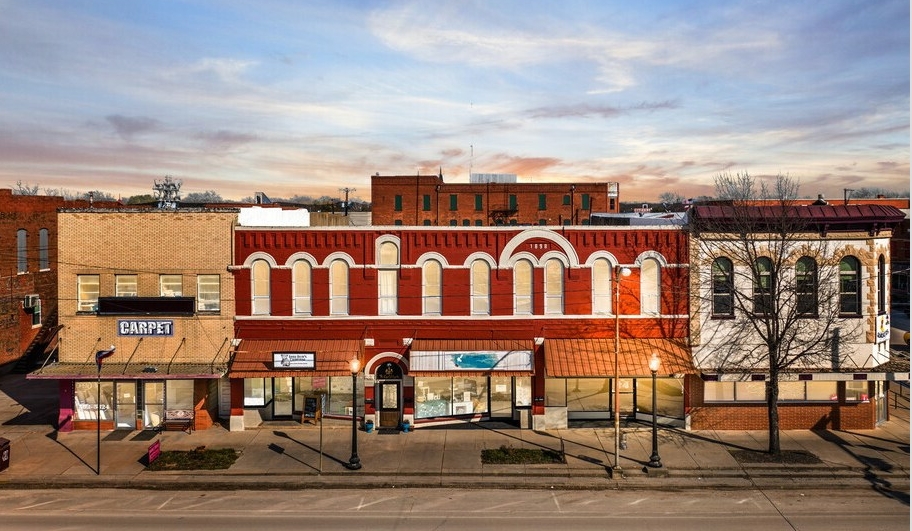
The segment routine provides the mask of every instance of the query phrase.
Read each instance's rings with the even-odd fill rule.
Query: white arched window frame
[[[269,315],[271,310],[270,289],[270,276],[271,270],[270,265],[265,259],[257,259],[252,262],[251,267],[251,315]]]
[[[345,260],[339,259],[335,259],[330,262],[329,268],[330,312],[331,315],[348,315],[349,311],[349,265]]]
[[[641,313],[648,315],[656,315],[660,314],[661,308],[660,304],[661,298],[661,269],[660,262],[654,258],[644,258],[641,263],[640,289],[641,297]]]
[[[564,310],[564,266],[562,262],[554,257],[545,261],[544,274],[544,279],[545,315],[562,315]]]
[[[471,264],[471,315],[490,315],[490,278],[491,266],[484,260],[476,259]]]
[[[533,315],[533,264],[528,260],[524,259],[520,259],[513,265],[514,289],[514,315]]]
[[[392,241],[384,241],[378,245],[378,315],[396,315],[398,310],[398,287],[399,251],[398,245]]]
[[[808,317],[816,316],[818,312],[818,269],[816,261],[812,257],[805,256],[798,259],[795,268],[796,296],[796,311],[799,316]]]
[[[423,315],[434,316],[438,316],[442,315],[442,264],[433,258],[424,262],[422,266],[422,296],[423,306],[422,311]]]
[[[295,315],[312,315],[312,265],[307,260],[299,259],[294,262],[292,268],[293,311]]]
[[[599,258],[592,262],[591,266],[592,284],[592,313],[596,315],[607,315],[612,313],[612,282],[613,266],[607,259]]]

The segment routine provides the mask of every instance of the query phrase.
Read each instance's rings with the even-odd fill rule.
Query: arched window
[[[660,284],[661,286],[660,265],[656,259],[648,258],[643,260],[641,267],[641,313],[646,314],[660,314],[661,310],[660,305],[661,295]]]
[[[46,270],[50,269],[49,256],[49,231],[45,228],[39,229],[39,270]]]
[[[252,315],[270,315],[270,266],[266,260],[259,259],[252,262],[251,271]]]
[[[312,315],[312,271],[311,264],[305,260],[296,260],[293,265],[292,270],[292,274],[293,306],[295,315]]]
[[[878,274],[877,278],[878,298],[878,313],[881,314],[886,312],[887,297],[886,266],[885,256],[881,255],[878,259]]]
[[[422,267],[422,277],[423,315],[428,315],[437,316],[442,315],[442,265],[436,260],[427,260]]]
[[[818,312],[818,273],[816,261],[812,258],[806,256],[799,259],[796,264],[796,310],[798,315],[803,316],[816,316]]]
[[[563,278],[564,268],[562,263],[557,259],[551,258],[545,264],[545,314],[550,315],[559,315],[563,314]]]
[[[753,275],[753,312],[757,315],[770,315],[774,312],[773,303],[773,294],[775,287],[775,276],[773,271],[772,262],[768,257],[761,257],[756,260]]]
[[[733,266],[732,261],[725,257],[721,257],[714,260],[712,267],[712,314],[715,316],[732,316],[734,312]]]
[[[592,313],[598,315],[605,315],[612,313],[612,289],[611,285],[612,281],[612,265],[605,259],[596,259],[592,265]]]
[[[846,315],[857,316],[861,315],[860,269],[860,262],[854,257],[849,256],[842,259],[839,265],[840,315]]]
[[[490,267],[487,262],[480,260],[475,260],[471,266],[471,315],[490,315]]]
[[[514,280],[514,315],[533,315],[533,265],[527,260],[520,260],[515,263],[513,270]]]
[[[396,315],[398,310],[397,305],[397,299],[398,295],[397,284],[399,264],[399,250],[397,245],[392,242],[384,242],[379,245],[378,276],[378,309],[379,315]]]
[[[25,273],[28,271],[27,254],[27,232],[24,228],[17,230],[17,269],[18,273]]]
[[[330,277],[329,281],[330,285],[330,315],[348,315],[349,309],[349,268],[347,263],[343,260],[336,259],[331,262],[329,272]]]

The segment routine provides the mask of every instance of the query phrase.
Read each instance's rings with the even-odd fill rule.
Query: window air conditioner
[[[35,308],[39,303],[40,300],[39,295],[26,295],[23,300],[23,307],[27,309]]]

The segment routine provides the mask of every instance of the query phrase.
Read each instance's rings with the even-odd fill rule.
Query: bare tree
[[[21,180],[17,180],[16,187],[13,191],[13,195],[38,195],[39,185],[32,186],[27,184],[23,184]]]
[[[833,371],[845,362],[842,344],[850,338],[858,339],[859,325],[840,318],[839,256],[834,241],[826,238],[826,230],[809,215],[808,206],[796,204],[798,183],[787,176],[778,175],[770,186],[758,182],[746,173],[718,175],[715,182],[718,196],[726,200],[713,205],[700,205],[692,209],[688,227],[691,232],[692,294],[692,325],[695,363],[699,367],[749,380],[757,373],[764,373],[770,453],[779,453],[779,380],[810,369]]]

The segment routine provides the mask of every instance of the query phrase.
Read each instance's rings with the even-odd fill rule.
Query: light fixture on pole
[[[619,379],[620,373],[619,366],[620,344],[620,281],[621,277],[627,277],[631,275],[631,269],[624,267],[616,266],[613,274],[615,301],[613,310],[615,317],[615,342],[614,365],[613,404],[612,412],[614,423],[615,438],[614,459],[613,471],[622,471],[619,462],[620,442],[621,434],[620,427],[619,394]]]
[[[657,432],[657,399],[656,376],[661,364],[661,360],[656,353],[653,353],[648,363],[652,376],[652,452],[648,465],[649,467],[658,468],[662,467],[661,459],[658,453]]]
[[[350,367],[352,378],[352,428],[351,435],[352,439],[351,444],[351,456],[346,467],[352,470],[356,470],[362,467],[357,450],[357,377],[360,367],[360,360],[356,357],[350,361]]]

